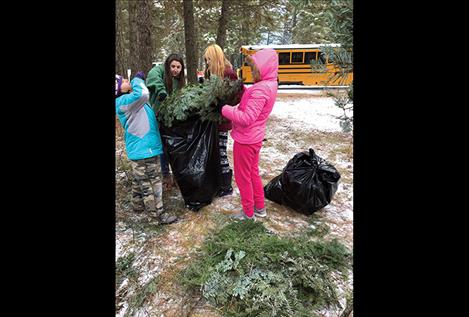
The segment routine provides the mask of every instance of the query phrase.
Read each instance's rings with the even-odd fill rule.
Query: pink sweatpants
[[[260,151],[262,146],[262,142],[254,144],[241,144],[235,141],[233,149],[234,171],[235,180],[240,192],[242,206],[244,213],[251,218],[254,212],[254,206],[258,209],[264,208],[264,194],[262,181],[259,172],[259,167]]]

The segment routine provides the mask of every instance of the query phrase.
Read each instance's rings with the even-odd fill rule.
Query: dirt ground
[[[163,316],[168,317],[193,316],[222,316],[220,311],[209,305],[197,295],[185,293],[177,278],[177,273],[184,269],[197,254],[197,248],[201,246],[207,236],[218,230],[229,221],[228,216],[241,210],[239,191],[233,180],[233,195],[214,199],[213,203],[196,213],[185,209],[182,197],[176,187],[164,193],[164,204],[166,208],[180,217],[179,221],[173,224],[161,227],[152,225],[145,217],[133,214],[130,209],[129,169],[121,135],[117,132],[116,147],[116,259],[121,264],[123,258],[133,256],[132,266],[126,268],[126,277],[116,285],[116,316]],[[272,115],[267,125],[265,141],[261,152],[260,171],[264,185],[280,173],[290,159],[297,153],[313,148],[317,154],[333,164],[341,174],[338,190],[330,204],[311,216],[304,215],[267,200],[266,205],[268,217],[264,219],[259,218],[268,229],[280,235],[292,236],[306,227],[327,224],[330,228],[328,239],[335,237],[351,249],[353,248],[353,137],[351,133],[319,131],[304,124],[298,124],[293,120],[285,120]],[[314,105],[314,100],[329,98],[322,95],[279,93],[277,101],[297,99],[309,99]],[[233,141],[230,136],[228,147],[230,164],[232,168],[232,151]],[[319,313],[323,316],[339,316],[340,312],[326,311]],[[348,288],[352,288],[352,279]]]

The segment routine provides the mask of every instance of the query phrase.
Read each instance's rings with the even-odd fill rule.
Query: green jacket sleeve
[[[152,68],[148,74],[146,81],[146,85],[149,90],[150,96],[149,100],[152,107],[154,111],[158,110],[160,103],[158,99],[158,95],[163,92],[168,95],[165,87],[164,80],[164,70],[163,65],[159,65]]]

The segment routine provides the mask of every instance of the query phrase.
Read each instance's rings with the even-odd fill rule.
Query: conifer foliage
[[[164,100],[161,106],[158,117],[166,127],[171,127],[175,121],[184,121],[193,116],[198,115],[202,121],[212,121],[220,123],[222,119],[218,106],[223,104],[234,105],[238,104],[241,98],[243,90],[243,85],[241,80],[234,81],[227,79],[222,80],[213,74],[209,80],[205,80],[203,84],[191,84],[187,85]]]

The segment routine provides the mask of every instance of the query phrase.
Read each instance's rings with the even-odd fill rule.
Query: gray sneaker
[[[253,220],[255,221],[256,219],[254,214],[252,217],[250,217],[246,216],[244,212],[242,210],[239,214],[231,215],[230,216],[231,219],[236,220]]]
[[[266,209],[265,207],[261,209],[256,209],[258,208],[254,207],[254,215],[257,217],[262,217],[262,218],[267,216]]]

